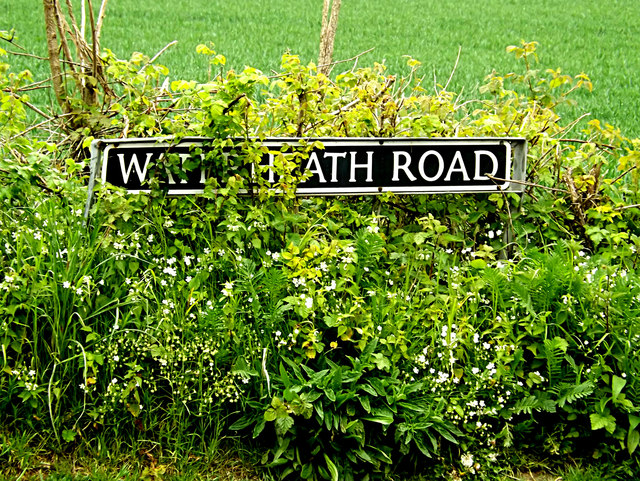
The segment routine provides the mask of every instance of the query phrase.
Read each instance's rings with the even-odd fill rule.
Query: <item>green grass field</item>
[[[569,76],[586,72],[593,80],[595,92],[580,94],[581,111],[591,112],[592,117],[620,126],[628,136],[640,136],[640,90],[637,86],[640,76],[640,9],[636,0],[578,0],[573,2],[506,0],[440,2],[432,0],[344,0],[337,33],[334,59],[345,59],[371,48],[376,48],[360,60],[361,65],[385,61],[392,73],[402,72],[405,61],[402,55],[409,55],[423,62],[423,74],[443,84],[447,81],[461,47],[461,58],[450,88],[456,91],[472,92],[492,69],[505,73],[516,67],[514,60],[505,53],[505,47],[523,40],[540,42],[540,65],[545,68],[562,68]],[[229,66],[237,69],[249,64],[264,71],[278,68],[280,55],[287,50],[300,55],[304,61],[316,61],[319,40],[322,0],[219,0],[176,2],[168,0],[110,0],[101,44],[123,58],[138,50],[152,56],[174,39],[180,42],[161,57],[176,78],[202,79],[206,74],[206,60],[195,53],[196,44],[212,41],[219,52],[227,56]],[[41,2],[34,0],[0,0],[0,29],[15,28],[21,44],[29,51],[46,55]],[[46,74],[46,65],[34,66],[32,60],[24,57],[13,63],[31,68],[40,76]]]

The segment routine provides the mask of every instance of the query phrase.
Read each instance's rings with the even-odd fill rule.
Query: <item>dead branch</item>
[[[138,73],[142,73],[148,66],[152,64],[168,49],[173,46],[177,44],[178,42],[176,39],[165,46],[141,68]]]
[[[37,59],[38,60],[42,60],[49,61],[48,57],[42,57],[32,54],[24,52],[5,51],[9,54],[17,56],[23,56]]]
[[[531,187],[536,187],[551,191],[560,192],[567,194],[569,194],[569,191],[564,189],[550,187],[535,183],[531,182],[521,181],[512,179],[508,179],[500,178],[487,174],[486,176],[490,179],[495,181],[502,182],[508,182]]]
[[[97,24],[96,27],[96,38],[98,42],[99,42],[104,19],[106,13],[106,9],[107,1],[109,0],[102,0],[101,6],[99,11]]]
[[[454,66],[448,79],[444,87],[443,88],[444,91],[447,91],[450,84],[457,69],[459,62],[461,56],[462,48],[460,45],[459,48],[456,60]]]
[[[336,61],[332,61],[331,63],[318,65],[318,68],[325,67],[332,67],[339,64],[353,61],[357,62],[361,56],[371,52],[376,48],[372,47],[350,58]]]

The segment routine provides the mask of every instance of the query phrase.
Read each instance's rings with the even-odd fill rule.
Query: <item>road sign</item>
[[[260,142],[266,148],[259,161],[245,169],[251,183],[260,175],[265,183],[278,190],[283,160],[293,160],[301,179],[296,188],[296,195],[371,195],[389,192],[400,194],[471,193],[496,192],[522,192],[526,168],[526,141],[521,138],[323,138],[306,139],[285,138],[269,138]],[[206,154],[213,151],[210,138],[183,138],[178,143],[165,138],[160,138],[95,140],[92,144],[92,160],[87,213],[90,205],[94,183],[99,171],[101,180],[135,193],[149,191],[149,183],[153,178],[159,187],[169,194],[202,194],[209,179],[216,176],[224,185],[225,165],[243,165],[243,161],[229,157],[244,155],[237,148],[222,150],[214,161]],[[166,168],[166,158],[172,154],[178,168]]]

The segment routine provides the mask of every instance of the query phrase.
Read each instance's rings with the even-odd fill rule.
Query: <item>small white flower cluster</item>
[[[67,280],[62,282],[62,288],[71,290],[78,296],[90,295],[92,288],[96,287],[91,276],[86,274],[77,284],[73,284]],[[100,285],[104,285],[104,280],[102,279],[96,284]],[[100,292],[96,291],[98,293]]]
[[[350,245],[343,247],[342,251],[343,255],[340,259],[341,266],[340,267],[341,269],[346,270],[350,264],[354,263],[355,259],[353,255],[355,251],[354,247]]]
[[[491,239],[493,239],[502,235],[503,231],[501,229],[497,229],[496,231],[491,230],[487,232],[487,236]]]
[[[29,369],[27,372],[25,368],[20,368],[11,370],[11,374],[16,377],[20,380],[20,384],[28,391],[35,391],[38,389],[38,385],[36,382],[36,378],[37,372],[33,369]]]
[[[286,347],[289,351],[296,345],[297,335],[300,331],[296,329],[294,332],[290,333],[286,336],[283,336],[282,332],[278,330],[274,333],[274,338],[276,342],[276,346],[278,349]]]
[[[302,301],[306,309],[311,309],[313,308],[313,298],[306,295],[307,294],[302,293],[300,296],[300,298]]]
[[[456,331],[457,327],[456,323],[451,325],[451,331],[449,331],[449,327],[446,324],[441,327],[441,342],[443,346],[454,350],[457,346],[457,336]]]
[[[222,295],[226,297],[232,297],[233,295],[233,291],[234,283],[230,281],[226,281],[224,285],[224,287],[221,291]]]
[[[176,307],[174,302],[173,300],[163,299],[161,302],[162,309],[161,313],[165,316],[169,316],[172,312],[175,312]]]
[[[19,286],[16,281],[17,281],[17,279],[15,275],[11,275],[5,274],[4,280],[0,284],[0,290],[8,291],[15,290],[19,288]]]
[[[280,260],[281,254],[278,252],[273,252],[273,253],[269,250],[267,250],[266,254],[267,256],[272,258],[274,262],[278,262]]]

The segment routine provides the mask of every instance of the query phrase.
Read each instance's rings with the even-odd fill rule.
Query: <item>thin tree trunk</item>
[[[330,72],[333,55],[333,51],[339,12],[341,4],[341,0],[324,0],[322,26],[321,32],[320,49],[318,63],[318,72],[326,75]]]
[[[63,75],[59,53],[59,47],[57,35],[58,27],[56,5],[56,0],[43,0],[49,62],[52,75],[53,90],[57,100],[64,113],[69,113],[71,109],[67,99],[67,93],[65,88]]]

